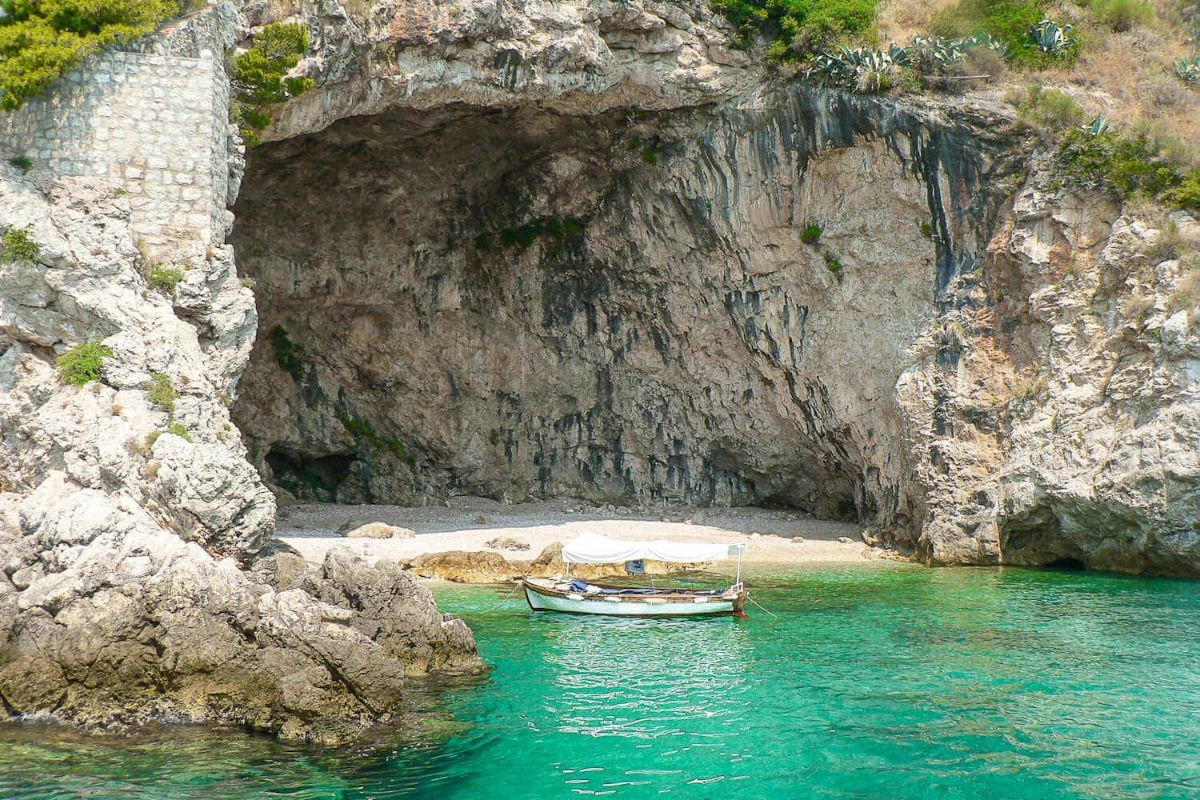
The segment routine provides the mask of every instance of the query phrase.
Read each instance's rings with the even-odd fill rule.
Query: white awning
[[[585,533],[563,546],[562,559],[567,563],[606,564],[640,560],[652,560],[676,563],[695,563],[721,560],[744,550],[744,545],[732,545],[690,542],[648,541],[632,541],[616,540],[594,533]]]

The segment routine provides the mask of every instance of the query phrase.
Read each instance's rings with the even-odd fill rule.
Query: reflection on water
[[[729,734],[737,735],[737,726],[742,720],[734,698],[744,691],[746,635],[730,618],[691,620],[664,620],[546,616],[544,620],[553,646],[547,649],[547,668],[555,677],[556,693],[544,709],[561,732],[646,739],[686,735],[688,723],[701,719],[721,719]],[[714,732],[709,739],[724,735]]]
[[[356,747],[323,751],[291,746],[231,731],[176,729],[131,739],[89,739],[34,725],[0,727],[0,798],[309,798],[655,797],[980,798],[1200,798],[1200,583],[1033,571],[823,568],[756,580],[754,596],[777,616],[756,612],[748,619],[669,620],[606,619],[530,613],[521,598],[480,587],[444,589],[440,602],[472,623],[485,657],[496,666],[489,682],[452,688],[443,702],[457,722],[424,739],[387,733]]]

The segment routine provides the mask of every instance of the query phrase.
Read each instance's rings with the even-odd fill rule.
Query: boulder
[[[490,548],[506,550],[529,551],[530,547],[529,543],[523,541],[512,537],[498,537],[487,541],[484,545]]]
[[[407,567],[420,577],[466,583],[490,583],[506,581],[521,576],[523,572],[519,565],[508,561],[502,556],[496,553],[487,551],[469,552],[461,551],[447,551],[421,555],[407,563]]]
[[[342,534],[347,538],[365,538],[378,539],[401,538],[411,538],[415,536],[415,532],[410,529],[381,522],[372,522],[347,531]]]

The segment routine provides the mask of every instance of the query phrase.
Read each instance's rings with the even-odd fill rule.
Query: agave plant
[[[1006,61],[1010,60],[1012,56],[1011,51],[1007,44],[992,37],[989,33],[983,32],[966,37],[962,40],[963,46],[966,50],[983,49],[993,51]]]
[[[1057,23],[1048,19],[1044,19],[1030,30],[1030,35],[1039,49],[1044,53],[1052,55],[1058,55],[1074,46],[1077,42],[1069,36],[1074,27],[1068,23],[1060,27]]]
[[[849,48],[843,45],[836,52],[819,54],[805,74],[809,77],[817,79],[825,83],[841,86],[863,92],[873,93],[884,91],[894,85],[896,69],[909,63],[908,51],[893,44],[887,50],[868,48]]]
[[[1091,136],[1098,136],[1107,132],[1110,127],[1110,121],[1105,117],[1101,116],[1097,116],[1087,125],[1082,127],[1085,133]]]
[[[1200,55],[1191,59],[1182,58],[1175,62],[1174,67],[1177,74],[1184,82],[1200,85]]]
[[[982,49],[993,51],[1006,61],[1011,58],[1011,52],[1004,43],[994,39],[987,33],[981,33],[958,39],[943,37],[916,37],[913,42],[914,59],[925,69],[943,69],[967,56],[970,52]]]
[[[913,42],[913,49],[918,53],[918,60],[924,64],[936,65],[944,67],[959,60],[965,56],[966,52],[962,40],[957,40],[940,37],[916,37]]]

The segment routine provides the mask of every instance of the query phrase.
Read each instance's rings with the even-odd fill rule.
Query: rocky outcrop
[[[517,580],[524,576],[543,577],[560,577],[567,573],[567,566],[562,558],[563,543],[555,542],[547,547],[533,560],[508,559],[499,553],[487,551],[446,551],[423,554],[406,562],[404,566],[420,577],[461,583],[496,583]],[[596,580],[615,577],[621,579],[628,577],[624,566],[619,564],[573,564],[569,570],[572,577],[588,580]],[[644,574],[661,576],[704,569],[704,563],[684,564],[648,560],[643,562]]]
[[[8,714],[53,715],[88,727],[119,727],[156,717],[240,723],[295,738],[342,741],[361,725],[395,716],[412,677],[433,670],[478,669],[471,632],[459,621],[444,622],[429,593],[393,564],[369,566],[337,552],[319,568],[307,566],[296,556],[261,556],[274,532],[274,503],[252,468],[223,401],[237,379],[237,351],[245,352],[255,324],[252,298],[236,277],[229,248],[216,248],[178,295],[209,322],[196,326],[169,296],[147,286],[129,224],[129,199],[104,180],[61,179],[39,187],[6,169],[0,182],[0,220],[30,230],[41,248],[36,260],[0,264],[0,476],[0,697]],[[99,381],[76,387],[59,380],[52,363],[55,352],[89,339],[101,340],[111,349]],[[235,353],[202,347],[202,334],[217,325],[231,332]],[[178,389],[169,409],[147,393],[157,373]]]
[[[944,316],[943,328],[914,347],[915,360],[898,385],[912,448],[932,454],[917,470],[930,509],[917,548],[932,563],[1083,564],[1097,569],[1174,574],[1200,573],[1200,311],[1187,274],[1199,268],[1200,224],[1183,212],[1150,223],[1124,212],[1103,195],[1065,190],[1047,178],[1046,165],[1035,162],[1035,170],[1014,199],[1011,215],[992,241],[981,286],[956,288],[958,307]]]
[[[480,669],[471,633],[462,622],[443,619],[430,594],[395,564],[368,565],[341,552],[315,568],[288,554],[272,555],[275,501],[251,465],[229,412],[257,324],[253,295],[236,273],[232,248],[217,240],[204,243],[214,215],[203,213],[204,231],[186,229],[189,218],[174,219],[181,241],[153,250],[143,231],[163,232],[147,214],[148,205],[167,197],[187,203],[197,189],[185,163],[172,163],[158,171],[180,176],[143,193],[144,170],[119,165],[102,176],[63,174],[89,162],[87,152],[57,162],[41,153],[32,172],[9,164],[7,151],[0,167],[0,234],[18,231],[37,248],[0,255],[0,710],[6,715],[51,716],[91,728],[118,729],[153,718],[231,722],[303,740],[342,742],[364,726],[408,712],[412,686],[430,672]],[[89,341],[105,347],[96,380],[67,381],[56,368],[56,358]],[[86,81],[72,80],[63,92],[83,87],[62,110],[76,122],[91,109]],[[130,69],[169,70],[167,55],[121,58]],[[200,206],[225,207],[227,180],[210,180],[215,197],[201,197]],[[98,162],[136,151],[137,130]],[[206,151],[196,155],[204,170],[227,161]],[[193,98],[154,99],[153,114]],[[211,25],[233,24],[226,6],[212,12]],[[129,90],[121,102],[137,104],[139,93]]]
[[[0,228],[28,230],[40,253],[0,263],[0,699],[7,714],[52,714],[87,725],[114,726],[154,716],[233,722],[328,743],[401,711],[407,687],[425,673],[479,668],[469,630],[439,615],[430,595],[396,565],[333,552],[319,567],[273,549],[274,500],[250,463],[285,491],[352,501],[435,502],[461,492],[504,498],[569,495],[600,502],[763,503],[870,522],[876,536],[937,563],[1078,563],[1131,571],[1200,574],[1200,414],[1195,262],[1180,258],[1196,222],[1181,215],[1169,226],[1057,185],[1004,111],[975,101],[843,96],[765,75],[727,45],[726,24],[696,2],[525,2],[260,0],[200,11],[217,43],[287,14],[309,25],[316,88],[278,109],[265,145],[250,154],[233,237],[242,267],[256,279],[261,325],[224,239],[225,204],[241,182],[237,140],[206,119],[196,170],[123,142],[102,158],[41,154],[31,174],[0,164]],[[111,70],[159,69],[208,99],[203,116],[225,107],[224,70],[184,27],[169,53],[112,59]],[[109,348],[98,380],[77,388],[56,376],[55,357],[89,340]],[[189,263],[153,289],[139,231]],[[120,95],[124,104],[186,102],[153,87]],[[73,81],[101,117],[105,94]],[[39,142],[56,128],[15,125]],[[155,208],[198,208],[195,222]],[[186,59],[207,54],[205,82]],[[141,127],[172,124],[153,108]],[[556,568],[552,552],[529,568]]]
[[[317,46],[308,68],[321,87],[281,109],[266,146],[253,152],[234,237],[244,268],[257,279],[264,319],[235,416],[267,478],[298,495],[345,501],[426,503],[464,492],[504,499],[576,495],[600,503],[779,504],[874,525],[879,537],[935,563],[1046,563],[1069,558],[1103,569],[1197,572],[1195,480],[1194,327],[1176,315],[1165,346],[1157,340],[1168,316],[1132,317],[1121,292],[1093,301],[1075,290],[1134,272],[1140,251],[1104,247],[1122,211],[1103,196],[1049,190],[1050,165],[1029,160],[1039,147],[1001,107],[967,99],[873,99],[820,91],[767,76],[724,47],[723,23],[697,4],[518,4],[493,17],[491,6],[445,2],[307,18]],[[1166,314],[1178,275],[1167,268],[1137,278],[1136,302]],[[1154,397],[1114,393],[1104,363],[1156,375]],[[1114,474],[1111,432],[1128,424],[1138,430],[1120,444],[1125,467]],[[1073,354],[1096,366],[1081,372],[1059,347],[1070,326]],[[271,222],[285,217],[298,222],[281,241]],[[1079,327],[1079,303],[1090,305],[1094,324]],[[1058,463],[1037,452],[1062,441]],[[267,3],[258,21],[284,13]]]

